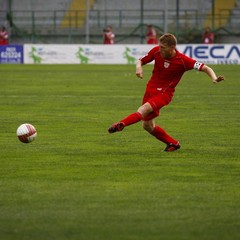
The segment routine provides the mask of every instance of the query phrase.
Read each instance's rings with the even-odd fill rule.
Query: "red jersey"
[[[147,44],[158,44],[157,34],[155,29],[153,28],[152,28],[148,31],[147,36]]]
[[[212,33],[205,33],[203,36],[203,43],[206,44],[210,44],[214,43],[214,34]]]
[[[179,82],[183,74],[187,71],[192,69],[196,69],[200,71],[204,65],[204,64],[197,61],[183,54],[176,50],[176,54],[173,58],[165,59],[161,56],[160,51],[160,46],[156,46],[149,51],[148,54],[140,58],[142,65],[149,63],[155,60],[155,62],[151,77],[147,84],[147,88],[149,91],[153,90],[157,90],[160,92],[166,92],[173,94],[175,90],[175,88]]]
[[[0,45],[8,45],[8,33],[6,31],[2,31],[1,33],[0,31]]]
[[[104,44],[114,44],[115,33],[114,35],[114,33],[110,31],[111,32],[105,32],[104,35]]]

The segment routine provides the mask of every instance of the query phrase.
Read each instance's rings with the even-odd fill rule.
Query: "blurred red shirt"
[[[8,32],[5,30],[1,31],[0,32],[0,45],[8,45],[9,41],[8,43]]]
[[[146,34],[147,40],[147,44],[158,44],[157,34],[155,29],[152,27],[148,27],[147,36]]]
[[[203,34],[202,38],[202,42],[205,44],[210,44],[214,43],[214,34],[215,33],[211,32],[210,28],[206,28],[205,32]]]
[[[104,32],[104,44],[114,44],[115,35],[113,35],[115,34],[111,31],[107,32]]]

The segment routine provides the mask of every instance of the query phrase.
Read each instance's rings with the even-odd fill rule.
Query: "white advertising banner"
[[[74,44],[68,45],[52,45],[24,44],[24,63],[31,64],[31,63],[40,64],[104,64],[135,64],[136,60],[147,53],[151,48],[153,46],[145,45],[82,45],[78,45]]]
[[[24,44],[24,63],[29,64],[135,64],[136,60],[145,55],[155,45],[144,45],[140,44],[134,45],[101,45],[93,44],[95,45],[61,44]],[[176,47],[179,51],[201,62],[208,64],[240,64],[240,44],[214,44],[210,45],[202,44],[180,44]]]
[[[199,61],[208,64],[240,64],[240,44],[190,44],[186,45],[178,45],[177,48],[186,55]]]

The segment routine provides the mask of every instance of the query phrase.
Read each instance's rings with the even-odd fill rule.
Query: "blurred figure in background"
[[[105,29],[103,29],[103,34],[104,44],[114,44],[115,38],[115,34],[112,32],[112,28],[113,27],[109,26]]]
[[[147,44],[158,44],[158,42],[157,33],[155,29],[152,25],[148,25],[147,27],[146,40]]]
[[[206,44],[210,44],[214,43],[214,33],[212,32],[211,31],[210,27],[206,27],[206,28],[203,34],[202,39],[202,43]]]
[[[8,33],[5,27],[3,26],[1,26],[0,29],[0,45],[8,45],[9,41],[8,43]]]

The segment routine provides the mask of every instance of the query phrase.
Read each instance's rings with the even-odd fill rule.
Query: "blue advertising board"
[[[0,64],[22,64],[23,62],[23,46],[21,45],[0,45]]]

